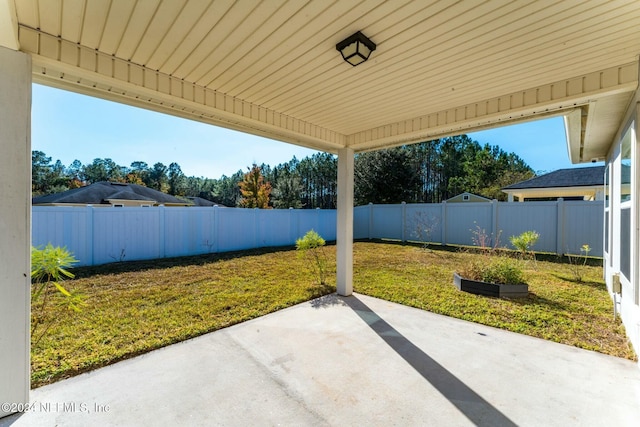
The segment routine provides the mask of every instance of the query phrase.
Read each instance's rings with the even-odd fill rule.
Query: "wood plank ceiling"
[[[317,0],[14,0],[20,49],[33,55],[35,81],[221,125],[332,152],[347,145],[358,151],[407,143],[549,114],[564,114],[577,107],[589,119],[581,120],[571,160],[584,161],[603,156],[638,83],[638,55],[640,51],[640,2],[636,0],[589,1],[539,1]],[[354,68],[345,63],[335,48],[335,44],[360,29],[378,45],[370,60]],[[595,108],[601,100],[608,108]]]

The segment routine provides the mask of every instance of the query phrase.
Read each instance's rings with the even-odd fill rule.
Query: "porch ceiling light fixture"
[[[356,66],[366,61],[369,57],[372,51],[376,50],[376,44],[374,43],[359,31],[335,45],[336,49],[340,52],[344,60],[353,66]]]

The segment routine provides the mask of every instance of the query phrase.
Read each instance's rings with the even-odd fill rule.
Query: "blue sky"
[[[300,159],[313,154],[313,150],[192,121],[34,84],[32,107],[32,149],[45,152],[54,162],[59,159],[66,167],[77,158],[85,165],[97,158],[110,158],[119,165],[128,166],[134,161],[144,161],[150,166],[157,162],[167,164],[178,162],[186,176],[200,176],[215,178],[244,170],[253,163],[275,165],[288,161],[294,156]],[[581,165],[571,165],[568,158],[562,118],[554,118],[468,134],[471,138],[483,144],[497,145],[507,152],[515,152],[536,171],[549,171]]]

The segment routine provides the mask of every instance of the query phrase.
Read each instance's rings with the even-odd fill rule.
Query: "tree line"
[[[179,164],[174,162],[167,166],[159,162],[151,165],[137,160],[127,167],[116,164],[111,158],[95,159],[91,164],[83,165],[78,159],[65,167],[58,159],[55,163],[41,151],[32,151],[32,191],[34,196],[55,193],[101,181],[111,181],[143,185],[179,197],[200,197],[225,206],[292,208],[315,208],[332,209],[336,207],[337,193],[337,157],[327,153],[317,153],[300,160],[294,157],[288,162],[272,166],[265,164],[249,166],[246,171],[240,170],[230,176],[224,175],[217,179],[184,175]],[[483,146],[466,135],[461,135],[404,146],[357,154],[355,158],[355,179],[354,196],[356,205],[371,203],[438,203],[465,191],[493,199],[505,200],[506,196],[500,188],[535,176],[534,171],[514,153],[507,153],[498,147],[487,144]]]

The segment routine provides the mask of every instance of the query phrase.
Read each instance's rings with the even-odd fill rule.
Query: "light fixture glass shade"
[[[349,37],[336,45],[336,49],[341,52],[341,54],[344,60],[353,66],[359,65],[368,59],[372,51],[376,49],[376,45],[359,31],[358,32]]]

